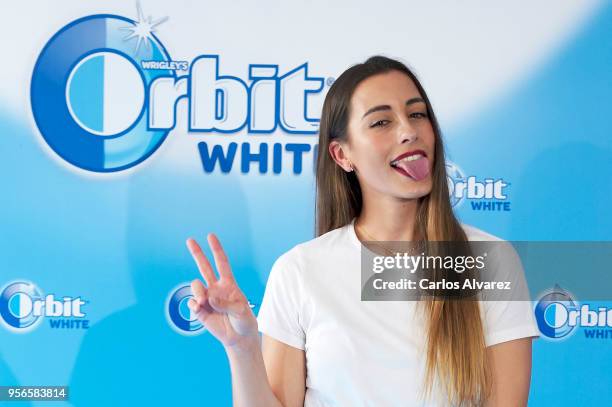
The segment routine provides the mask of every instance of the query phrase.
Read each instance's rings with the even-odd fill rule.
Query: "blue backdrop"
[[[228,364],[223,349],[190,314],[186,306],[189,292],[181,289],[199,274],[184,244],[189,235],[203,242],[208,231],[217,233],[230,258],[237,279],[257,312],[272,262],[295,244],[313,238],[314,192],[313,162],[319,111],[324,94],[336,75],[368,55],[354,52],[328,61],[335,47],[330,43],[318,54],[298,52],[291,44],[279,44],[279,50],[252,51],[221,37],[215,46],[193,39],[186,47],[171,30],[198,30],[198,20],[188,20],[188,11],[174,9],[162,2],[148,2],[157,13],[170,14],[170,20],[146,18],[141,8],[116,2],[99,9],[91,5],[55,10],[31,37],[11,38],[27,55],[0,68],[7,85],[0,101],[0,169],[3,191],[0,201],[0,385],[68,385],[73,406],[146,405],[231,405],[231,385]],[[508,240],[612,240],[612,219],[608,209],[612,196],[612,68],[612,6],[600,5],[578,28],[527,73],[457,119],[441,120],[449,157],[450,185],[454,187],[472,177],[476,182],[501,181],[503,196],[481,197],[467,191],[452,197],[461,220]],[[611,325],[596,331],[580,326],[546,335],[535,341],[530,405],[611,405]],[[419,69],[426,85],[437,80],[409,52],[384,45],[381,52],[400,57]],[[23,75],[11,80],[9,64],[20,63]],[[572,298],[579,303],[611,308],[611,303]],[[281,10],[286,20],[297,20],[302,2],[292,12]],[[451,96],[433,91],[433,102]],[[17,83],[15,97],[7,83]],[[377,54],[376,44],[364,48]],[[283,46],[298,54],[283,54]],[[324,18],[323,28],[334,24]]]

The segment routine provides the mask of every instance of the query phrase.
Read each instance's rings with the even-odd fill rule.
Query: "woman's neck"
[[[361,213],[356,220],[356,228],[366,235],[364,240],[391,241],[411,241],[416,239],[415,232],[416,217],[419,204],[418,199],[408,200],[399,200],[387,197],[379,197],[375,199],[364,200]]]

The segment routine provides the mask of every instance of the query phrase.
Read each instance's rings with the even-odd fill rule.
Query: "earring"
[[[354,168],[352,162],[349,161],[349,165],[350,169],[346,172],[353,172],[354,170]]]

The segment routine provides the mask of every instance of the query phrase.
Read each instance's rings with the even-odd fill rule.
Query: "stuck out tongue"
[[[411,161],[400,161],[396,166],[402,169],[410,175],[414,180],[419,181],[427,177],[429,173],[429,163],[428,158],[424,157],[419,158],[419,159]]]

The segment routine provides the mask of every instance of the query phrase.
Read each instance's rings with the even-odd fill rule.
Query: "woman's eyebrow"
[[[362,117],[362,119],[366,117],[368,114],[373,113],[379,111],[384,111],[389,110],[392,108],[388,105],[379,105],[371,108],[367,111],[365,113]],[[415,97],[406,101],[406,106],[416,103],[421,103],[419,102],[425,103],[425,101],[420,97]]]

